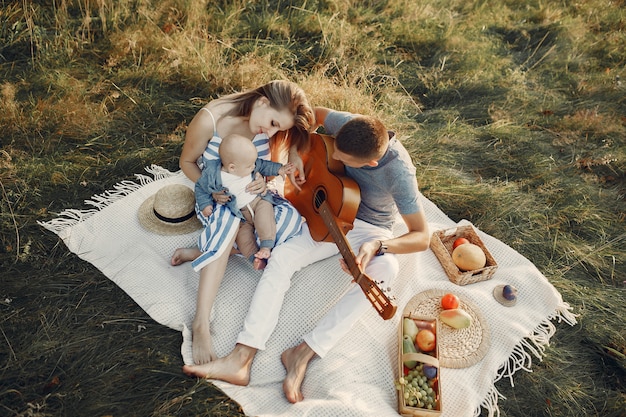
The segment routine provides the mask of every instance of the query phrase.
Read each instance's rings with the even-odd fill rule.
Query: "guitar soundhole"
[[[320,188],[315,191],[313,205],[316,211],[319,211],[319,209],[321,205],[327,198],[327,193],[325,189],[324,188]]]

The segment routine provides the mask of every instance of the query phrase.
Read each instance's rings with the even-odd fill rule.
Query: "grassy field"
[[[152,163],[176,170],[187,123],[205,102],[222,94],[245,89],[276,78],[292,79],[305,89],[312,104],[377,115],[398,132],[415,160],[420,190],[454,220],[467,219],[528,257],[549,279],[579,316],[575,327],[560,322],[543,361],[533,361],[533,373],[518,371],[513,382],[499,381],[496,386],[506,398],[499,401],[501,416],[624,416],[626,364],[625,288],[626,270],[626,9],[624,0],[553,1],[481,0],[435,0],[341,1],[61,0],[53,1],[0,1],[0,416],[242,416],[238,405],[210,384],[182,376],[179,333],[153,322],[126,294],[93,267],[71,253],[56,236],[37,225],[67,208],[85,208],[82,202],[143,171]]]

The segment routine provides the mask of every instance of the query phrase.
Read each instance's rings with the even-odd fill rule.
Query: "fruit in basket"
[[[477,245],[471,243],[467,243],[457,246],[452,253],[452,259],[455,265],[462,271],[467,271],[479,269],[484,267],[486,263],[486,256],[482,249]]]
[[[460,237],[454,240],[452,247],[454,249],[460,245],[468,243],[470,243],[469,240],[463,237]]]
[[[414,340],[419,330],[415,322],[411,318],[405,317],[403,319],[403,336],[409,336],[410,340]]]
[[[431,365],[425,364],[423,366],[423,372],[425,376],[429,379],[432,379],[436,377],[437,375],[437,367]]]
[[[456,295],[451,293],[448,293],[441,297],[441,307],[445,310],[453,309],[458,308],[459,304],[459,299]]]
[[[436,322],[435,320],[431,320],[413,319],[418,329],[418,331],[421,329],[427,329],[433,332],[434,333],[436,333]]]
[[[399,393],[400,398],[403,404],[409,407],[421,408],[435,410],[440,410],[439,395],[438,378],[428,379],[424,373],[422,365],[412,370],[405,376],[396,381],[395,386]]]
[[[429,352],[435,349],[436,345],[436,338],[435,334],[431,331],[426,329],[421,329],[417,334],[415,339],[415,343],[422,352]]]
[[[469,327],[472,323],[472,317],[465,311],[459,308],[456,309],[444,310],[439,314],[439,319],[445,324],[456,329],[461,329]]]
[[[415,348],[413,340],[406,335],[404,335],[403,338],[402,348],[403,354],[413,353],[417,353],[417,350]],[[413,360],[408,360],[403,362],[403,363],[407,368],[412,369],[416,367],[417,363],[417,361]]]

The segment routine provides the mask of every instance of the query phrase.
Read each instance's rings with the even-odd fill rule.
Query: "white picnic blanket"
[[[337,256],[310,266],[295,275],[282,308],[280,321],[265,350],[258,353],[252,366],[250,386],[241,387],[218,381],[213,382],[240,405],[248,416],[281,416],[374,417],[397,416],[397,393],[393,385],[397,375],[397,334],[401,313],[384,322],[373,308],[325,358],[312,360],[302,388],[305,401],[293,405],[285,400],[281,389],[285,372],[280,360],[282,351],[299,343],[301,335],[308,331],[349,285],[351,278],[340,270]],[[497,239],[477,231],[500,267],[491,280],[464,286],[457,286],[449,281],[432,251],[400,256],[401,272],[393,288],[399,313],[414,294],[431,289],[450,290],[478,305],[486,320],[491,334],[490,348],[483,360],[470,367],[459,369],[442,368],[440,372],[444,417],[477,416],[484,407],[490,416],[499,414],[498,401],[501,397],[493,383],[502,378],[513,380],[513,374],[520,369],[530,371],[533,359],[540,359],[555,330],[552,320],[563,320],[573,326],[577,320],[555,289],[530,261]],[[116,187],[85,202],[93,208],[64,210],[57,218],[40,224],[60,237],[71,251],[95,266],[133,298],[156,322],[182,332],[181,362],[191,363],[190,325],[194,314],[198,275],[189,264],[173,267],[168,263],[175,248],[195,246],[197,234],[178,236],[160,236],[144,231],[138,222],[136,213],[140,204],[164,185],[172,183],[193,184],[179,171],[174,173],[154,165],[146,169],[150,175],[137,175],[137,181],[122,181]],[[215,306],[212,324],[216,351],[219,356],[227,354],[233,347],[260,274],[240,257],[231,257]],[[510,283],[519,289],[519,300],[514,308],[503,307],[491,296],[494,285]],[[423,203],[431,230],[453,227],[455,223],[425,197]]]

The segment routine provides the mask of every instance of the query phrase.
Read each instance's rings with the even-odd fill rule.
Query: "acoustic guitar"
[[[312,238],[316,241],[335,242],[352,276],[381,317],[386,320],[393,317],[397,308],[371,278],[361,270],[360,266],[356,263],[355,256],[346,238],[345,234],[352,229],[360,201],[360,190],[355,181],[345,175],[344,164],[332,158],[334,147],[334,140],[331,136],[314,133],[310,135],[310,148],[307,154],[302,156],[306,180],[299,192],[289,180],[285,184],[285,196],[299,211],[306,218]]]

